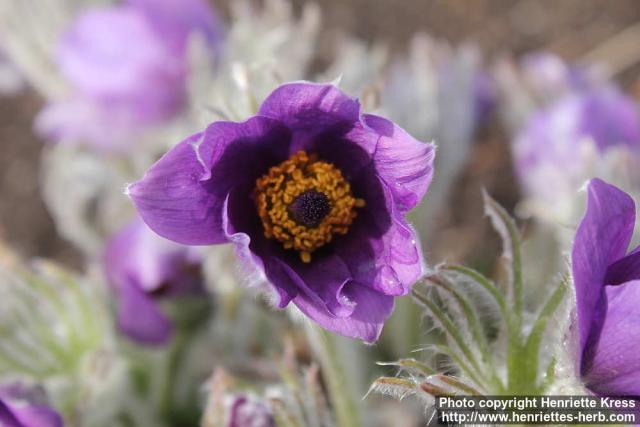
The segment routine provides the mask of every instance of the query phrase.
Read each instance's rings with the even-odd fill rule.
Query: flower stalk
[[[314,325],[307,323],[305,327],[305,331],[312,348],[320,364],[323,377],[327,384],[329,400],[331,404],[339,427],[357,427],[361,425],[361,418],[358,406],[351,392],[348,382],[349,377],[344,370],[344,366],[339,359],[338,352],[334,336]]]

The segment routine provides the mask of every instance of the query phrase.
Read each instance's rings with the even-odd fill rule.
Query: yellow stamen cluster
[[[319,161],[316,155],[300,151],[282,163],[269,169],[268,173],[257,179],[254,194],[258,211],[264,230],[264,236],[281,241],[285,249],[293,249],[299,252],[302,261],[306,263],[310,262],[312,252],[330,242],[334,234],[346,234],[357,214],[354,208],[365,206],[364,200],[353,197],[350,186],[338,169],[330,163]],[[291,211],[291,207],[297,197],[310,190],[323,194],[328,200],[330,207],[327,214],[316,224],[310,226],[298,223]]]

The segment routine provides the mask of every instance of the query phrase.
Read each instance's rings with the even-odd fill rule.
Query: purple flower
[[[63,422],[62,417],[54,410],[44,403],[44,397],[41,389],[34,389],[26,387],[21,384],[14,384],[0,387],[0,425],[3,427],[63,427]]]
[[[278,308],[284,308],[291,301],[306,315],[330,331],[371,342],[377,340],[384,321],[391,313],[395,296],[408,294],[411,285],[422,275],[423,262],[416,235],[405,219],[405,214],[422,199],[430,184],[433,170],[434,146],[417,141],[393,123],[381,117],[361,113],[359,103],[331,85],[296,82],[282,85],[266,98],[257,115],[243,122],[213,122],[205,131],[189,137],[167,153],[140,180],[129,187],[129,194],[145,222],[160,235],[186,245],[206,245],[233,242],[240,257],[263,272],[275,291]]]
[[[165,300],[182,296],[197,295],[203,291],[199,257],[189,248],[161,238],[148,228],[141,220],[137,219],[114,236],[107,244],[103,260],[104,268],[108,280],[116,295],[118,326],[129,337],[142,344],[157,345],[166,343],[171,337],[173,326],[168,316],[163,312],[160,304]]]
[[[223,36],[222,24],[214,13],[210,6],[210,2],[206,0],[127,0],[129,5],[145,14],[156,32],[162,36],[172,52],[179,56],[184,56],[187,46],[188,38],[195,32],[200,33],[205,39],[209,46],[215,48]]]
[[[497,89],[495,83],[491,78],[489,74],[482,72],[478,72],[473,79],[473,96],[475,119],[475,123],[476,127],[484,125],[492,114],[496,108],[497,102]]]
[[[577,304],[577,323],[579,335],[579,345],[578,366],[585,385],[597,395],[612,396],[640,396],[640,355],[638,348],[640,337],[640,247],[627,254],[627,249],[632,237],[635,223],[635,204],[627,194],[617,188],[598,179],[592,179],[588,186],[587,210],[576,235],[572,253],[572,265]]]
[[[244,395],[240,395],[235,397],[231,403],[229,410],[228,427],[275,427],[275,421],[272,413],[269,407],[262,402],[254,398]]]
[[[589,69],[576,67],[568,65],[562,58],[554,54],[543,51],[528,54],[523,57],[521,64],[523,78],[535,95],[544,100],[552,100],[570,92],[581,90],[587,87],[591,72]]]
[[[579,158],[576,154],[579,143],[586,138],[591,138],[601,153],[614,146],[621,145],[640,147],[640,118],[637,104],[630,98],[624,95],[614,86],[604,86],[581,93],[574,93],[563,98],[548,108],[534,114],[516,140],[514,150],[517,166],[517,171],[526,184],[528,174],[532,168],[547,167],[560,168],[569,171],[575,166]]]
[[[203,0],[131,0],[123,5],[88,9],[79,16],[61,37],[55,58],[62,74],[74,91],[71,96],[47,106],[40,115],[36,125],[42,133],[57,140],[85,140],[105,149],[123,149],[122,144],[131,144],[131,133],[139,129],[155,125],[176,115],[185,103],[187,70],[186,47],[188,35],[198,32],[213,44],[219,39],[219,25],[212,11]]]

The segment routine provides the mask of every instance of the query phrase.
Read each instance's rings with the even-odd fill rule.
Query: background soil
[[[386,40],[395,48],[402,50],[415,32],[422,31],[454,43],[471,42],[476,44],[491,58],[509,52],[517,54],[539,49],[549,49],[570,60],[577,60],[626,29],[640,22],[640,2],[633,0],[519,0],[316,0],[323,12],[325,37],[337,31],[350,31],[367,40]],[[38,187],[38,163],[43,142],[32,133],[31,123],[41,104],[39,97],[30,90],[17,96],[0,98],[0,237],[25,257],[44,256],[77,265],[77,255],[73,248],[57,236],[52,222],[42,202]],[[506,207],[513,207],[519,196],[512,174],[507,141],[495,123],[491,123],[478,136],[468,167],[459,180],[459,191],[455,192],[450,211],[460,213],[447,220],[468,231],[478,228],[477,238],[481,240],[485,229],[477,225],[479,206],[478,187],[484,184]],[[639,69],[633,65],[618,76],[625,86],[630,87],[635,84]],[[225,15],[229,0],[217,0],[216,4]],[[306,0],[294,0],[298,9]],[[636,58],[629,58],[633,64]]]

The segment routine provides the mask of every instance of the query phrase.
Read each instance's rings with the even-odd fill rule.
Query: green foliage
[[[485,194],[485,210],[503,241],[503,259],[506,265],[506,279],[501,283],[497,283],[476,270],[460,265],[442,264],[414,285],[412,295],[416,303],[422,307],[431,324],[442,334],[442,340],[425,348],[432,357],[429,364],[412,359],[403,359],[381,365],[398,367],[400,377],[380,377],[373,384],[371,389],[401,398],[407,395],[427,397],[445,395],[543,395],[554,379],[555,358],[549,355],[549,322],[557,313],[567,291],[566,279],[561,280],[535,314],[526,312],[523,303],[523,284],[520,234],[514,221],[500,205]]]

